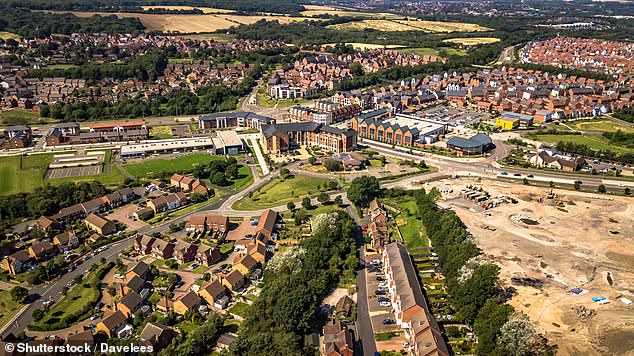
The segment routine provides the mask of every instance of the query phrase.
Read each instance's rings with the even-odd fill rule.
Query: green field
[[[278,178],[255,192],[251,196],[238,201],[232,207],[237,210],[255,210],[268,208],[286,204],[289,202],[295,202],[300,201],[305,197],[318,195],[321,191],[326,191],[325,186],[329,179],[308,177],[308,176],[297,175],[281,182]]]
[[[590,148],[596,150],[609,150],[620,153],[624,153],[633,152],[634,150],[621,146],[610,143],[610,140],[600,135],[560,135],[539,134],[530,136],[538,141],[542,141],[549,144],[556,145],[559,141],[570,142],[577,144],[586,145]]]
[[[17,312],[22,306],[18,303],[13,301],[10,294],[10,290],[0,290],[0,327],[4,326]]]
[[[19,40],[21,37],[20,35],[13,33],[4,31],[0,31],[0,39],[4,40],[5,41],[9,39]]]
[[[101,297],[101,292],[99,288],[100,282],[99,276],[104,274],[113,266],[106,264],[99,266],[99,268],[91,272],[79,283],[70,289],[64,298],[51,308],[40,321],[34,323],[34,329],[45,330],[56,330],[67,327],[76,321],[81,321],[90,316],[93,312],[92,307]],[[75,321],[70,321],[73,315],[75,316]]]
[[[311,209],[306,210],[309,217],[312,217],[320,214],[336,212],[337,211],[343,211],[341,207],[338,206],[333,203],[326,205],[318,204],[320,205],[315,206]],[[280,213],[284,219],[291,219],[293,213],[289,210]]]
[[[15,109],[5,111],[0,111],[0,123],[4,125],[17,125],[33,123],[37,122],[40,117],[38,113],[30,111]]]
[[[258,96],[258,106],[265,108],[284,108],[302,104],[303,104],[309,101],[301,98],[291,99],[279,99],[281,100],[274,99],[265,94],[260,93]]]
[[[238,170],[238,178],[234,180],[232,184],[225,188],[231,189],[235,191],[240,191],[246,188],[253,183],[253,176],[250,167],[241,163]]]
[[[414,53],[422,56],[425,55],[432,55],[436,56],[438,55],[438,51],[436,49],[424,47],[420,47],[422,48],[407,48],[399,50],[400,51],[410,53]]]
[[[173,173],[192,169],[196,165],[200,164],[205,165],[214,160],[222,159],[222,156],[214,156],[204,153],[194,153],[179,158],[163,159],[146,159],[139,163],[128,163],[123,166],[128,173],[139,178],[152,178],[159,174],[162,171]]]
[[[466,50],[460,49],[448,48],[444,47],[446,48],[442,48],[447,54],[447,56],[456,55],[461,56],[465,56],[468,54]]]
[[[38,154],[40,155],[22,156],[18,156],[0,157],[0,194],[11,194],[23,192],[29,192],[38,187],[42,187],[44,183],[44,176],[46,168],[52,156],[51,154]],[[22,169],[19,167],[22,160]]]
[[[592,119],[588,120],[580,120],[564,124],[568,126],[575,130],[584,131],[588,131],[607,132],[620,130],[624,132],[634,132],[634,125],[624,123],[608,119]]]

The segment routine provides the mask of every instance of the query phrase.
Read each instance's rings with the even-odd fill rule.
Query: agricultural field
[[[299,13],[303,16],[309,17],[323,15],[336,15],[342,17],[346,16],[349,17],[357,17],[380,18],[401,18],[403,17],[395,14],[380,12],[382,13],[365,12],[361,12],[353,11],[345,9],[341,9],[328,6],[316,5],[303,5],[306,10]]]
[[[291,178],[288,178],[282,181],[278,179],[261,188],[250,196],[236,202],[232,207],[234,210],[255,210],[268,208],[287,204],[289,202],[296,202],[301,201],[304,197],[315,196],[321,192],[326,191],[326,186],[329,180],[322,178],[315,178],[301,175],[297,175]]]
[[[455,38],[447,39],[443,40],[443,42],[450,43],[454,43],[469,46],[485,44],[489,44],[499,42],[500,40],[499,38],[487,37],[475,37],[471,38]]]
[[[10,32],[0,31],[0,39],[5,40],[5,41],[9,39],[19,40],[22,37],[17,34],[16,34]]]
[[[203,15],[191,14],[152,14],[130,13],[77,12],[71,12],[75,15],[81,17],[90,17],[94,15],[106,16],[113,15],[122,18],[130,17],[139,19],[148,31],[169,31],[174,32],[189,33],[212,32],[225,29],[243,24],[252,24],[263,19],[266,20],[276,20],[283,24],[294,22],[308,20],[303,17],[281,16],[255,16],[224,14],[207,14]]]
[[[46,169],[52,156],[49,154],[39,154],[41,155],[21,156],[16,156],[0,157],[0,194],[13,194],[23,192],[29,192],[38,187],[42,187],[44,183],[44,177]]]
[[[433,56],[431,55],[436,56],[439,54],[437,50],[433,48],[421,47],[419,48],[408,48],[400,49],[399,51],[410,53],[414,53],[419,55],[421,56],[428,55]]]
[[[196,9],[200,10],[205,14],[212,14],[210,13],[223,14],[233,13],[236,11],[232,10],[215,8],[205,7],[183,6],[167,6],[156,5],[152,6],[142,6],[142,9],[145,11],[152,9],[178,10],[192,10]]]
[[[620,130],[624,132],[628,132],[630,133],[634,132],[634,125],[626,123],[608,119],[591,119],[587,120],[580,120],[564,124],[567,126],[575,130],[582,131],[586,131],[607,132]]]
[[[469,32],[490,31],[491,29],[474,24],[451,22],[427,21],[405,20],[365,20],[333,25],[327,27],[338,30],[360,30],[371,29],[390,32],[401,31],[413,31],[436,32]]]

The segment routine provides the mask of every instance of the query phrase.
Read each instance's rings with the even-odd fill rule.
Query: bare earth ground
[[[503,194],[519,199],[517,204],[503,204],[491,210],[491,217],[470,207],[459,195],[461,189],[467,184],[475,182],[460,180],[452,183],[454,191],[440,205],[453,207],[475,237],[476,242],[483,252],[501,267],[501,280],[505,287],[514,287],[517,291],[509,303],[519,310],[527,313],[550,342],[556,344],[560,355],[592,354],[615,355],[634,354],[634,305],[626,305],[619,300],[623,296],[634,301],[634,249],[632,245],[634,238],[634,198],[614,197],[613,201],[595,199],[598,195],[555,189],[556,199],[545,198],[550,189],[485,181],[480,185],[494,197]],[[575,309],[581,306],[597,314],[588,317],[580,316]],[[588,290],[587,295],[575,296],[568,291],[576,287]],[[608,305],[599,305],[590,298],[603,296],[611,301]],[[538,222],[530,225],[510,217],[520,216]],[[513,282],[511,278],[531,279],[531,283]],[[447,188],[443,181],[425,185]]]

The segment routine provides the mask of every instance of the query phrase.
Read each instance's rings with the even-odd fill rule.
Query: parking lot
[[[451,108],[438,107],[426,110],[415,114],[419,116],[447,123],[451,128],[462,127],[469,124],[476,120],[487,120],[492,116],[489,113],[472,111],[459,108]]]
[[[380,303],[380,298],[386,298],[381,300],[390,300],[389,292],[385,291],[385,294],[375,294],[380,288],[380,284],[384,282],[384,275],[379,267],[372,266],[371,261],[381,259],[378,254],[366,255],[366,279],[368,295],[368,305],[369,313],[374,331],[377,332],[398,328],[395,324],[387,322],[389,321],[394,322],[395,319],[392,310],[390,301],[389,306],[381,305]]]

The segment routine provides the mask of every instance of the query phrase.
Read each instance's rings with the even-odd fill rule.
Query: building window
[[[370,129],[370,135],[374,135],[375,134],[375,130],[374,129]]]
[[[396,141],[399,142],[402,140],[402,135],[398,134],[396,134]]]

